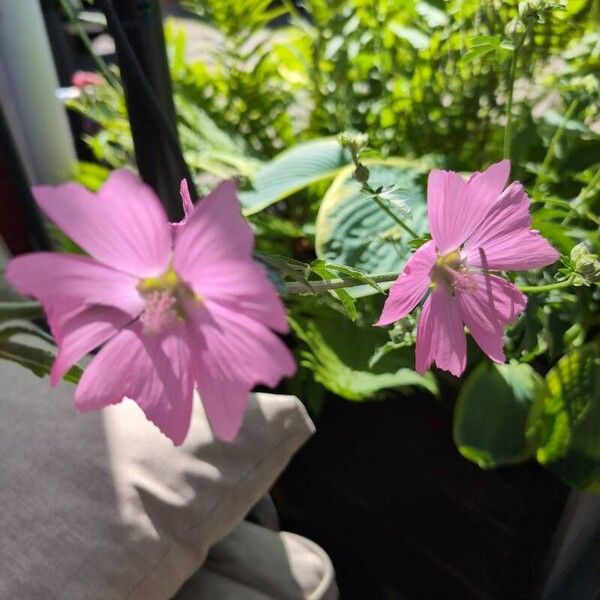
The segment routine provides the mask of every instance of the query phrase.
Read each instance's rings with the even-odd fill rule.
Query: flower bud
[[[600,282],[600,261],[597,255],[591,253],[588,245],[584,242],[583,242],[573,247],[570,253],[570,257],[574,264],[574,269],[582,278],[585,282],[592,283]]]
[[[509,39],[513,39],[521,35],[525,32],[526,28],[523,22],[518,18],[514,18],[505,26],[505,34]]]
[[[367,167],[361,163],[358,163],[355,170],[353,174],[354,179],[364,185],[368,182],[369,176],[369,171]]]
[[[358,156],[362,150],[366,148],[368,144],[368,136],[362,133],[348,132],[344,132],[338,136],[338,141],[341,146],[351,152],[353,156]]]

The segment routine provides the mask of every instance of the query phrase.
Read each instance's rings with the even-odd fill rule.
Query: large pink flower
[[[254,240],[252,230],[242,217],[233,183],[222,183],[193,209],[185,184],[181,186],[186,217],[181,224],[169,224],[160,202],[152,190],[129,171],[115,171],[96,195],[74,183],[53,187],[39,187],[34,190],[37,201],[50,219],[93,257],[44,252],[15,257],[8,266],[5,277],[21,292],[41,301],[59,349],[50,377],[55,385],[71,366],[91,350],[105,344],[87,367],[75,392],[76,406],[82,411],[99,409],[128,397],[135,399],[145,413],[176,445],[183,441],[189,428],[193,391],[197,388],[213,431],[220,439],[233,440],[241,424],[249,392],[258,383],[275,386],[283,376],[292,376],[296,365],[286,346],[270,329],[284,333],[288,328],[284,307],[261,266],[252,259]]]
[[[488,271],[521,270],[543,267],[557,261],[559,253],[531,227],[528,197],[520,183],[516,182],[505,188],[510,170],[510,161],[504,160],[491,166],[486,171],[475,173],[467,182],[456,172],[433,170],[428,178],[428,218],[432,239],[415,252],[392,287],[377,325],[386,325],[405,317],[429,291],[417,326],[416,369],[421,374],[433,363],[459,377],[466,367],[466,353],[465,324],[482,350],[495,362],[505,362],[503,333],[505,326],[513,322],[526,306],[526,297],[512,284]]]

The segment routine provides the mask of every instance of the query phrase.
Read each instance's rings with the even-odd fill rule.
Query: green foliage
[[[315,379],[329,390],[346,399],[355,401],[374,399],[381,390],[392,388],[420,387],[437,396],[438,390],[435,380],[431,374],[420,376],[412,368],[414,363],[412,352],[399,350],[386,356],[373,368],[369,366],[370,358],[377,347],[384,344],[388,336],[385,330],[372,327],[370,320],[374,316],[369,312],[361,312],[356,322],[341,319],[338,310],[323,298],[316,301],[299,300],[292,303],[291,324],[301,344],[299,352],[299,364],[312,371]]]
[[[374,274],[401,270],[411,252],[427,240],[424,179],[433,165],[471,173],[502,157],[508,93],[514,75],[511,139],[512,179],[522,180],[532,200],[532,225],[562,253],[560,264],[540,271],[511,275],[515,284],[531,288],[526,312],[507,330],[506,353],[511,362],[505,366],[477,364],[459,392],[454,433],[461,453],[486,468],[516,462],[531,456],[575,487],[598,490],[598,366],[593,343],[600,332],[600,289],[598,279],[600,188],[600,3],[596,0],[504,2],[397,0],[374,3],[363,0],[307,0],[299,12],[292,2],[271,3],[266,0],[188,0],[187,5],[202,17],[207,41],[199,58],[187,61],[185,33],[170,22],[166,33],[180,137],[186,159],[200,189],[208,189],[217,178],[236,177],[244,210],[257,235],[257,253],[290,310],[301,369],[289,388],[312,399],[315,414],[329,391],[354,401],[379,397],[395,388],[437,392],[432,376],[419,377],[413,370],[416,315],[406,318],[388,331],[372,327],[383,304],[385,283],[373,280]],[[97,159],[108,167],[135,166],[122,90],[107,84],[85,91],[71,106],[101,125],[99,132],[86,138]],[[107,173],[101,168],[81,164],[76,178],[91,189],[97,189]],[[390,216],[390,212],[418,233],[414,239]],[[559,281],[570,282],[561,289],[534,290]],[[547,392],[540,391],[539,373],[548,373]],[[77,251],[67,239],[60,239],[62,248]],[[345,281],[355,287],[328,289]]]
[[[412,251],[408,234],[369,197],[361,192],[359,183],[351,179],[352,168],[347,168],[339,174],[326,193],[321,203],[316,223],[316,240],[315,249],[318,256],[326,260],[351,266],[370,273],[381,273],[401,270]],[[370,185],[376,188],[392,185],[396,186],[398,195],[402,201],[401,207],[389,206],[396,212],[403,211],[406,216],[403,220],[420,234],[424,234],[427,230],[424,182],[425,164],[396,158],[383,161],[369,161]],[[373,293],[369,288],[352,289],[354,295]]]
[[[537,444],[536,458],[540,463],[563,479],[568,484],[576,488],[600,493],[600,342],[594,341],[565,355],[546,376],[546,392],[540,396],[530,419],[530,434],[536,438]]]
[[[278,201],[288,197],[311,184],[326,179],[332,179],[349,161],[349,157],[334,138],[312,140],[312,141],[297,145],[279,155],[257,173],[252,179],[253,190],[247,191],[240,194],[240,198],[245,214],[250,215],[260,211]]]
[[[504,365],[482,362],[473,371],[465,381],[461,389],[454,413],[453,433],[455,444],[463,456],[484,468],[489,468],[519,462],[531,456],[534,450],[531,440],[526,437],[526,426],[531,406],[543,385],[543,379],[528,365],[514,362]]]
[[[26,322],[13,322],[2,323],[0,330],[0,359],[9,360],[21,365],[39,377],[44,377],[49,374],[53,363],[56,357],[56,349],[53,338],[38,328]],[[78,382],[83,372],[79,365],[74,365],[64,376],[64,380],[74,383]]]

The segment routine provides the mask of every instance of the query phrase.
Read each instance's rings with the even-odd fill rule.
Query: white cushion
[[[147,420],[131,400],[97,413],[78,414],[73,405],[73,386],[63,383],[57,389],[11,362],[0,361],[0,532],[0,598],[98,600],[124,599],[168,600],[202,564],[210,547],[229,533],[253,505],[265,493],[296,450],[314,432],[312,424],[300,402],[294,397],[254,393],[242,430],[234,443],[214,441],[197,401],[188,438],[178,449]]]
[[[224,539],[211,549],[206,563],[184,586],[173,600],[335,600],[338,596],[332,564],[326,553],[315,543],[298,535],[286,532],[274,532],[249,522],[242,522]]]

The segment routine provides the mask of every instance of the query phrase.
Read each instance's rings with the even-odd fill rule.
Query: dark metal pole
[[[4,159],[8,168],[6,185],[0,185],[6,194],[0,201],[4,202],[0,212],[6,221],[2,226],[11,227],[18,229],[14,231],[2,231],[6,239],[7,244],[13,254],[31,250],[28,240],[21,239],[21,235],[25,229],[31,234],[31,240],[36,250],[52,250],[52,244],[33,196],[28,179],[15,142],[8,125],[2,106],[0,106],[0,159]],[[9,185],[18,195],[19,203],[15,202],[15,195],[7,193]],[[20,221],[24,223],[25,227],[18,227]]]
[[[162,200],[170,219],[175,222],[184,217],[179,194],[180,181],[185,177],[189,179],[189,171],[185,165],[177,137],[176,118],[164,39],[161,10],[159,0],[101,0],[100,4],[106,14],[109,30],[114,37],[134,144],[137,164],[142,179],[155,190]]]

